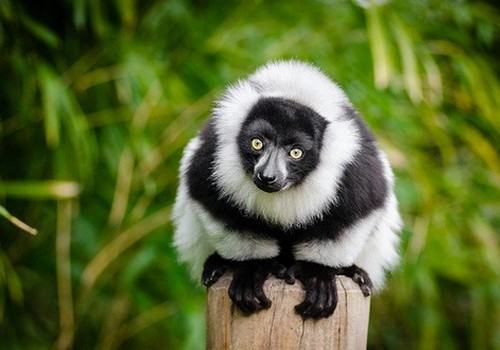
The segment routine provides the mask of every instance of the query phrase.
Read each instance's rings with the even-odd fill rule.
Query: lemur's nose
[[[275,175],[270,175],[262,173],[258,173],[257,176],[260,181],[264,183],[269,185],[275,183],[277,180],[277,176]]]

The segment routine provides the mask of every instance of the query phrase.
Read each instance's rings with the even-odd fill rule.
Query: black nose
[[[258,172],[257,176],[260,181],[264,183],[269,185],[275,183],[277,179],[277,176],[273,175],[270,175],[259,173]]]

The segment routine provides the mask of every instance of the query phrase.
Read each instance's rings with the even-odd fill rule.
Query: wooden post
[[[269,309],[247,316],[233,305],[228,295],[228,289],[232,276],[225,275],[216,283],[208,289],[208,295],[206,315],[207,319],[207,350],[224,350],[268,349],[272,350],[313,349],[317,350],[326,349],[350,349],[354,350],[366,349],[368,328],[370,297],[364,297],[358,285],[349,278],[343,276],[337,277],[338,305],[333,315],[325,319],[315,320],[309,319],[304,321],[294,310],[294,306],[300,303],[303,299],[305,294],[301,283],[297,281],[294,285],[288,285],[283,281],[273,277],[266,281],[264,288],[266,294],[272,301],[272,305]]]

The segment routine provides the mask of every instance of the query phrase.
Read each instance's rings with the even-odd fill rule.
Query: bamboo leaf
[[[36,235],[38,232],[36,228],[31,227],[14,216],[9,213],[6,209],[6,208],[1,205],[0,206],[0,215],[7,219],[8,220],[14,225],[32,235]]]
[[[1,249],[0,252],[0,297],[2,293],[1,289],[5,289],[9,297],[17,304],[21,304],[24,298],[22,283],[20,278],[9,259]],[[0,324],[3,320],[4,312],[3,297],[0,300]]]
[[[73,11],[73,21],[76,27],[80,29],[83,29],[86,21],[87,11],[87,6],[86,6],[88,2],[85,0],[74,0],[73,2],[74,6]]]
[[[429,54],[425,54],[422,61],[423,67],[425,71],[425,75],[427,88],[426,94],[426,100],[430,102],[430,104],[434,106],[440,106],[443,100],[443,84],[440,70],[438,65],[433,57]]]
[[[376,6],[371,6],[366,9],[367,27],[367,31],[371,53],[372,54],[375,85],[380,89],[387,88],[394,73],[393,64],[391,54],[391,46],[386,33],[386,29],[384,25],[384,20],[381,13],[382,11],[380,7]]]
[[[0,182],[0,191],[4,196],[18,198],[42,200],[47,199],[54,199],[56,200],[74,198],[80,195],[81,191],[81,187],[78,183],[70,181],[46,180],[48,181],[16,181]]]
[[[116,227],[121,225],[128,206],[131,186],[134,170],[134,157],[129,147],[126,147],[123,151],[119,161],[118,172],[116,177],[116,181],[114,195],[108,219],[111,227]]]
[[[57,147],[60,141],[60,126],[61,122],[59,118],[58,108],[59,104],[59,89],[56,82],[55,75],[46,65],[43,64],[39,66],[38,75],[39,73],[38,79],[40,87],[41,93],[42,106],[44,114],[44,121],[46,141],[49,147]]]
[[[54,32],[47,27],[33,20],[27,16],[20,14],[20,20],[23,25],[36,37],[51,47],[55,48],[59,46],[60,40]]]
[[[490,142],[477,130],[472,127],[466,126],[463,129],[463,136],[468,145],[485,163],[493,172],[500,176],[500,156],[496,150]]]
[[[87,121],[73,93],[68,87],[60,75],[58,75],[50,68],[43,64],[39,68],[39,83],[40,87],[44,122],[47,145],[53,149],[57,149],[61,142],[61,135],[64,135],[65,141],[68,140],[71,146],[62,148],[55,154],[61,158],[61,162],[54,165],[60,169],[57,173],[59,177],[72,177],[83,181],[89,179],[94,157],[94,147],[92,134],[90,134]],[[79,162],[75,162],[72,167],[68,167],[72,159],[77,157]]]
[[[136,1],[134,0],[115,0],[116,6],[120,14],[121,20],[127,27],[134,25],[136,19],[135,16],[136,11],[135,7]]]
[[[403,84],[411,100],[415,103],[421,102],[423,96],[421,79],[419,73],[417,56],[416,56],[414,44],[412,39],[408,32],[408,29],[396,15],[392,15],[392,27],[395,32],[396,41],[400,52],[402,65],[402,72]]]

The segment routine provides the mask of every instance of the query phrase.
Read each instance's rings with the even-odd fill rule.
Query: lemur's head
[[[238,136],[238,145],[243,168],[252,178],[255,185],[265,192],[275,192],[287,189],[301,182],[318,165],[320,152],[322,147],[323,134],[327,124],[326,120],[310,108],[291,100],[277,97],[261,98],[252,108],[243,124]]]
[[[217,148],[215,152],[211,178],[221,195],[245,212],[285,226],[301,225],[321,216],[336,199],[337,190],[344,170],[360,149],[359,131],[348,98],[338,86],[316,67],[297,61],[279,61],[265,65],[249,76],[229,86],[215,105],[211,122],[217,137]]]

